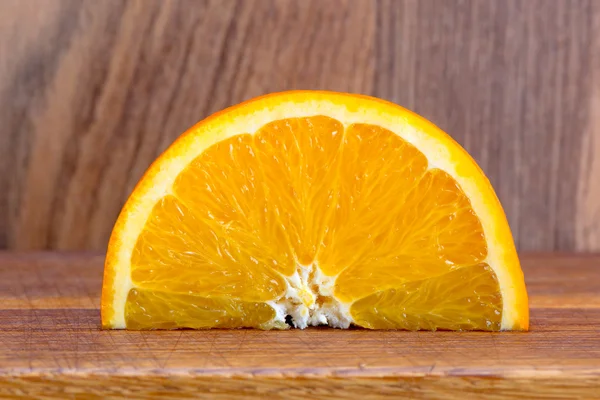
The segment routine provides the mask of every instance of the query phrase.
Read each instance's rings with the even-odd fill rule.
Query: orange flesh
[[[397,135],[377,126],[356,123],[345,128],[340,122],[324,116],[273,121],[253,135],[241,133],[207,149],[177,177],[171,193],[156,204],[136,245],[131,259],[131,276],[134,286],[127,299],[125,314],[128,328],[181,328],[239,327],[278,328],[270,323],[275,311],[265,302],[280,299],[287,290],[286,279],[304,266],[317,265],[324,275],[336,277],[333,295],[337,300],[351,305],[350,312],[355,324],[368,328],[500,330],[502,298],[495,274],[485,263],[487,247],[482,227],[468,200],[451,176],[429,165],[424,155]]]

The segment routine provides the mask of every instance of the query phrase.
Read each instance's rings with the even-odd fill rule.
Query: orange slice
[[[154,162],[129,198],[115,226],[106,258],[102,300],[102,323],[105,328],[149,329],[254,327],[264,329],[325,324],[343,329],[353,325],[374,329],[523,330],[528,329],[528,303],[522,272],[503,210],[487,178],[466,151],[430,122],[396,105],[370,97],[324,92],[299,91],[275,94],[257,98],[215,114],[191,128]]]

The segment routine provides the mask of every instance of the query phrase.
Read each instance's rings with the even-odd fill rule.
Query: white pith
[[[275,310],[276,315],[273,321],[274,325],[279,326],[286,323],[286,317],[290,315],[294,327],[303,329],[309,326],[328,325],[332,327],[346,329],[353,322],[349,312],[349,304],[342,303],[334,297],[334,290],[335,278],[323,274],[316,262],[310,265],[297,265],[295,273],[291,276],[285,277],[288,287],[286,293],[279,299],[267,303]]]

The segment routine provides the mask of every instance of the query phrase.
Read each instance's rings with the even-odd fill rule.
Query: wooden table
[[[227,399],[244,397],[302,399],[317,398],[375,398],[404,395],[413,398],[506,398],[517,395],[544,398],[591,398],[600,396],[600,256],[528,255],[522,257],[531,303],[531,331],[526,333],[488,333],[416,332],[316,329],[262,332],[253,330],[144,332],[101,331],[98,309],[103,259],[102,255],[45,253],[29,254],[0,253],[0,398],[38,397],[49,398],[188,398],[196,396]]]

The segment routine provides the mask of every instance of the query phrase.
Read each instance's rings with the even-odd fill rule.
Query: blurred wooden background
[[[25,249],[81,249],[104,250],[115,218],[130,191],[150,162],[190,125],[219,109],[264,93],[297,88],[323,89],[370,94],[391,100],[424,115],[453,136],[473,154],[492,181],[505,208],[520,250],[600,251],[600,1],[588,0],[379,0],[170,0],[0,0],[0,248]]]

